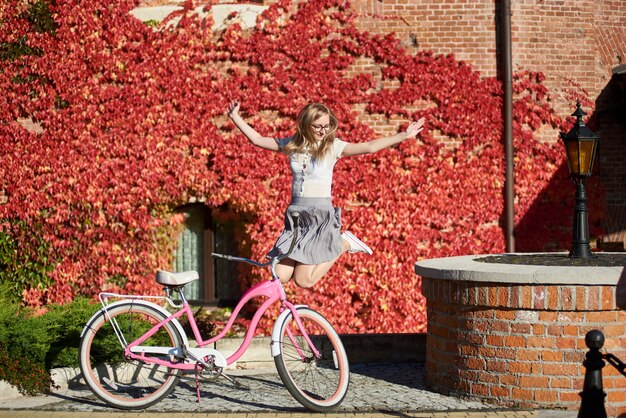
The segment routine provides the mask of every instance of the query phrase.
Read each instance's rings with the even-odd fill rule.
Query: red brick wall
[[[613,68],[626,61],[626,0],[511,0],[512,56],[514,70],[530,70],[544,72],[557,111],[562,115],[572,114],[574,108],[574,98],[567,94],[573,86],[581,86],[594,101],[601,94],[610,82]],[[353,0],[353,8],[361,14],[360,27],[371,32],[395,32],[407,48],[431,50],[437,54],[453,54],[459,59],[469,63],[484,76],[496,76],[498,72],[498,35],[501,0]],[[601,146],[598,160],[602,162],[601,176],[606,189],[609,218],[607,226],[608,241],[626,241],[626,167],[626,125],[622,124],[616,127],[614,121],[608,121],[599,127]],[[558,132],[547,130],[540,133],[542,138],[549,141],[558,141]],[[376,73],[376,68],[371,66],[370,71]]]
[[[596,97],[611,77],[611,69],[626,60],[626,2],[619,0],[511,0],[512,54],[514,69],[529,69],[544,72],[549,85],[557,92],[565,88],[570,80],[587,90],[592,97]],[[361,14],[361,27],[371,32],[395,32],[407,47],[431,50],[438,54],[454,54],[459,59],[470,63],[485,76],[496,76],[498,66],[496,25],[499,29],[500,0],[353,0],[353,8]],[[561,99],[564,112],[571,113],[574,106],[561,95],[554,98]],[[381,25],[378,15],[386,18]]]
[[[581,401],[579,394],[583,387],[585,370],[582,365],[587,348],[584,341],[586,333],[593,329],[601,329],[606,338],[604,349],[622,359],[626,356],[626,312],[615,309],[615,286],[533,285],[509,285],[502,283],[475,283],[423,278],[423,292],[427,299],[428,327],[426,362],[428,385],[443,393],[460,394],[504,406],[578,409]],[[626,379],[608,364],[603,370],[604,389],[607,393],[606,407],[610,417],[626,411]]]

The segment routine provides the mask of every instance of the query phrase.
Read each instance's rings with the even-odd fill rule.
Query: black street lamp
[[[566,134],[561,132],[560,136],[563,141],[566,150],[569,172],[576,186],[572,246],[569,256],[573,258],[588,258],[592,256],[589,237],[587,199],[585,188],[585,182],[590,177],[597,148],[598,138],[582,121],[582,116],[587,115],[576,102],[576,111],[571,115],[577,118],[573,128]]]

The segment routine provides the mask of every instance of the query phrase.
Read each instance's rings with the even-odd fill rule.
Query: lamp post
[[[590,177],[597,148],[598,138],[582,121],[582,116],[587,115],[576,102],[576,111],[571,115],[577,118],[573,128],[566,134],[561,132],[560,135],[565,147],[569,171],[576,186],[572,244],[569,258],[591,258],[591,251],[589,237],[588,219],[587,198],[585,188],[585,182]]]

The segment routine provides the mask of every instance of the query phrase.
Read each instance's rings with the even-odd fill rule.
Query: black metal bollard
[[[584,380],[583,389],[580,393],[581,398],[581,404],[577,418],[606,418],[607,414],[605,409],[604,402],[606,394],[603,390],[602,377],[602,369],[605,365],[602,355],[599,350],[604,346],[605,338],[601,331],[597,330],[592,330],[587,333],[585,337],[585,342],[589,350],[586,355],[583,364],[586,369]]]

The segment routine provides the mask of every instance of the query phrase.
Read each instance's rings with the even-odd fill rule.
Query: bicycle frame
[[[158,352],[158,347],[151,347],[145,351],[141,351],[141,344],[153,335],[168,322],[178,320],[181,316],[186,315],[189,321],[195,340],[200,348],[205,348],[209,345],[223,338],[232,327],[244,305],[251,300],[257,297],[265,297],[266,299],[255,313],[242,343],[235,353],[226,358],[226,365],[230,365],[237,361],[245,353],[251,342],[261,318],[273,303],[280,301],[282,311],[289,310],[308,344],[313,347],[315,356],[319,357],[321,355],[313,345],[303,325],[297,312],[297,307],[287,300],[281,281],[273,279],[257,284],[248,290],[242,297],[229,320],[222,331],[214,337],[204,340],[199,330],[189,303],[181,292],[182,308],[154,326],[139,338],[127,344],[120,330],[115,330],[121,343],[125,346],[125,355],[130,358],[144,362],[157,364],[176,369],[187,370],[196,370],[196,363],[186,363],[174,362],[160,358],[156,358],[146,354]],[[304,360],[304,354],[297,344],[289,328],[287,332],[290,339]],[[174,305],[169,298],[155,296],[143,298],[151,298],[166,299],[172,306],[180,307],[181,305]],[[103,294],[107,296],[115,296],[123,298],[136,298],[133,296],[129,296],[109,294]],[[170,353],[172,347],[162,347],[167,350],[163,353]]]

